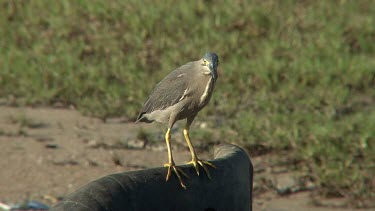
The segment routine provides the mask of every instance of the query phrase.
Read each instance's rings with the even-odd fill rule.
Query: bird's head
[[[216,79],[218,75],[217,74],[217,68],[219,64],[219,59],[216,53],[209,52],[207,53],[206,53],[202,59],[203,61],[203,66],[207,66],[209,69],[214,79]]]

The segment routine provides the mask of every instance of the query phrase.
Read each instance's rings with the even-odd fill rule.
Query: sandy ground
[[[163,140],[158,143],[146,143],[136,138],[141,128],[162,137],[164,129],[160,124],[137,124],[126,122],[121,119],[111,119],[104,123],[99,119],[82,116],[79,112],[73,109],[57,108],[40,108],[0,106],[0,202],[7,203],[19,203],[26,200],[36,200],[51,205],[61,198],[87,183],[106,175],[120,172],[161,166],[167,159],[166,149]],[[273,189],[259,187],[259,177],[264,178],[264,173],[255,172],[254,178],[257,183],[255,188],[263,190],[254,192],[254,210],[267,210],[290,211],[297,210],[314,211],[337,210],[354,210],[347,208],[318,207],[313,205],[309,191],[303,191],[285,196],[279,196]],[[190,159],[190,154],[179,135],[181,131],[177,130],[171,135],[177,137],[174,146],[174,156],[177,163],[183,163]],[[263,168],[268,155],[252,158],[255,169]],[[202,149],[198,151],[202,158],[211,159],[211,151]],[[340,200],[328,204],[330,205],[340,205]]]

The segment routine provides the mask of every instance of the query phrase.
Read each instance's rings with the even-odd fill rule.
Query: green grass
[[[274,152],[288,150],[292,158],[299,160],[310,170],[306,172],[318,186],[317,190],[328,196],[342,196],[351,199],[355,206],[366,206],[366,200],[375,197],[375,128],[375,3],[370,0],[315,1],[311,0],[299,1],[238,1],[211,0],[194,2],[182,1],[101,1],[97,0],[37,1],[0,1],[0,96],[11,99],[15,98],[18,104],[50,105],[57,102],[75,106],[84,113],[105,119],[111,116],[125,115],[134,119],[146,97],[156,83],[171,70],[189,61],[198,59],[207,51],[217,52],[220,57],[219,79],[210,105],[199,114],[200,121],[211,116],[221,121],[209,121],[210,127],[222,132],[222,140],[239,143],[250,147],[256,144],[262,144],[272,148]]]

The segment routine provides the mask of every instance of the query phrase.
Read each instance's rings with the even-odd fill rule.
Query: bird
[[[219,58],[217,54],[212,52],[207,52],[200,60],[190,62],[172,71],[157,84],[150,94],[137,118],[136,122],[152,123],[153,122],[167,123],[168,127],[165,136],[168,154],[168,162],[163,166],[168,168],[167,172],[166,181],[168,181],[173,171],[177,177],[182,187],[186,189],[182,176],[189,178],[185,172],[183,172],[181,168],[177,167],[174,161],[171,148],[171,130],[176,121],[186,119],[186,123],[183,132],[184,137],[190,151],[192,160],[186,164],[192,164],[199,177],[199,165],[203,168],[210,180],[211,176],[207,167],[217,168],[212,163],[199,159],[190,139],[189,130],[192,123],[200,110],[206,106],[211,99],[218,76],[217,70],[219,63]]]

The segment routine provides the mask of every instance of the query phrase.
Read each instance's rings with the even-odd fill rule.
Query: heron
[[[192,164],[199,177],[199,165],[203,168],[210,180],[211,176],[207,166],[217,168],[209,162],[199,159],[190,139],[189,130],[192,123],[199,111],[209,103],[218,77],[217,70],[219,63],[219,59],[217,54],[212,52],[208,52],[199,60],[190,62],[172,71],[157,84],[144,104],[142,109],[138,116],[136,122],[141,122],[150,123],[155,122],[168,123],[168,127],[165,136],[168,153],[168,162],[163,166],[168,168],[167,172],[166,181],[170,178],[172,171],[176,174],[181,186],[186,189],[186,187],[181,176],[182,175],[188,178],[187,174],[182,171],[175,163],[173,157],[171,147],[171,130],[176,121],[186,119],[186,123],[183,130],[183,134],[190,151],[192,160],[186,164]]]

